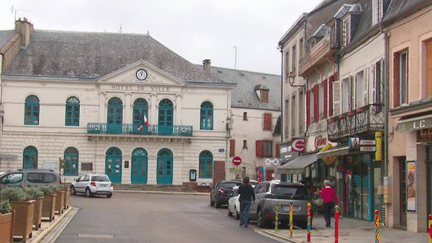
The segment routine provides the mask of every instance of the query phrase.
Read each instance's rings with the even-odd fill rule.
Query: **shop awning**
[[[339,156],[348,154],[348,146],[343,146],[345,147],[334,147],[327,150],[318,152],[317,154],[317,158],[321,158],[333,156]]]
[[[430,128],[432,127],[432,115],[423,115],[425,116],[414,117],[416,118],[405,119],[401,118],[397,123],[396,131],[400,131],[409,132],[417,130],[425,129]]]
[[[296,158],[288,162],[282,166],[277,167],[277,173],[282,174],[301,174],[305,168],[306,167],[315,162],[318,158],[317,159],[317,154],[309,154],[307,155],[303,155]]]

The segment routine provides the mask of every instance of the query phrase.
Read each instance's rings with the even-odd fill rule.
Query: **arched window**
[[[67,99],[66,104],[65,124],[67,126],[79,126],[80,110],[80,101],[75,97],[71,97]]]
[[[32,146],[28,146],[30,147],[26,147],[23,152],[23,169],[37,169],[38,167],[38,152],[36,148]]]
[[[213,176],[213,157],[211,152],[209,151],[202,151],[199,156],[199,178],[212,178]]]
[[[201,104],[200,117],[200,129],[203,130],[213,130],[213,104],[207,101]]]
[[[172,134],[173,130],[173,103],[168,99],[163,99],[159,104],[159,111],[158,124],[159,134],[163,135],[164,134]]]
[[[108,102],[107,121],[107,133],[117,134],[121,134],[122,132],[122,127],[123,109],[123,105],[122,100],[116,97],[112,97]]]
[[[142,98],[139,98],[135,100],[133,108],[133,123],[134,127],[138,127],[139,125],[143,124],[143,116],[146,116],[147,120],[148,118],[148,104],[146,100]]]
[[[78,151],[77,149],[73,147],[70,147],[66,149],[64,153],[64,161],[63,165],[64,173],[65,176],[77,176],[78,174],[79,156]]]
[[[25,103],[25,113],[24,117],[25,119],[24,124],[27,125],[39,125],[39,121],[40,109],[39,99],[35,96],[33,95],[31,95],[27,97]]]

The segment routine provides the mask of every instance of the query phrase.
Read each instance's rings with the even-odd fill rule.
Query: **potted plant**
[[[52,221],[55,217],[55,210],[56,198],[56,194],[53,187],[46,185],[42,186],[41,185],[40,189],[44,194],[42,214],[43,219],[44,218],[48,218],[48,221]]]
[[[42,212],[43,206],[44,194],[41,190],[40,187],[24,187],[24,189],[28,196],[35,200],[35,207],[33,221],[33,226],[34,224],[36,230],[38,230],[41,226]]]
[[[14,212],[9,202],[9,200],[4,200],[0,202],[0,233],[1,231],[0,238],[0,242],[6,242],[11,243],[13,242],[14,222]]]
[[[28,197],[24,190],[20,187],[6,187],[2,189],[1,196],[2,200],[9,200],[11,206],[14,211],[15,209],[16,215],[14,225],[14,231],[13,235],[17,237],[22,237],[22,242],[26,242],[27,238],[32,238],[32,230],[34,210],[35,200],[28,200]]]
[[[62,186],[60,185],[50,185],[56,193],[57,195],[56,194],[55,212],[59,214],[63,213],[64,209],[64,203],[65,191],[62,190]]]

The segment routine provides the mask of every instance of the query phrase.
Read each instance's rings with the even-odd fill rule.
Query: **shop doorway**
[[[400,226],[405,227],[407,227],[407,184],[406,177],[407,179],[406,170],[406,157],[400,157],[399,160],[399,164],[400,186],[399,184],[400,192]]]
[[[427,213],[428,215],[432,214],[432,145],[430,145],[426,148],[427,158],[426,156],[427,170]],[[428,220],[426,220],[426,224],[428,225]]]
[[[346,208],[345,213],[349,216],[353,218],[361,219],[366,220],[371,220],[371,214],[372,210],[370,208],[373,204],[373,192],[371,189],[371,178],[373,178],[373,172],[371,172],[370,157],[368,154],[363,155],[347,156],[346,163],[346,171],[345,178],[346,186],[344,202],[346,204]]]

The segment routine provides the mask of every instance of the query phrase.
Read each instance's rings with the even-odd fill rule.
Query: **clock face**
[[[138,69],[136,73],[136,78],[141,81],[144,81],[148,76],[147,71],[143,69]]]

